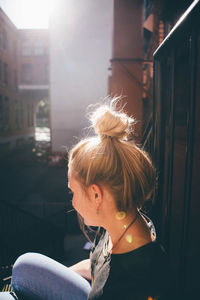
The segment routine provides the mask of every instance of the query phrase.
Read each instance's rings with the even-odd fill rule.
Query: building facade
[[[151,126],[152,120],[153,90],[153,53],[162,42],[178,19],[193,0],[177,1],[155,0],[133,0],[115,0],[113,10],[113,38],[111,64],[111,73],[109,80],[108,93],[112,95],[121,95],[124,97],[123,101],[128,104],[124,107],[130,115],[134,116],[137,121],[134,137],[138,142],[143,142],[148,134]]]
[[[130,114],[134,116],[137,121],[136,130],[136,136],[140,136],[142,121],[142,104],[143,86],[142,82],[143,60],[143,37],[141,28],[143,15],[143,4],[141,0],[131,1],[126,1],[114,0],[114,16],[113,23],[114,25],[111,64],[111,74],[109,78],[109,86],[108,88],[109,94],[118,96],[122,95],[124,103],[127,103],[125,110]]]
[[[48,59],[49,55],[48,36],[48,30],[18,30],[3,11],[4,10],[0,9],[0,154],[8,153],[7,151],[22,144],[26,141],[33,141],[34,139],[36,122],[35,121],[35,116],[37,104],[45,97],[48,97],[49,66]]]

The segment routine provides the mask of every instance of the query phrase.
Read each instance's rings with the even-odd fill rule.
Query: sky
[[[2,9],[16,26],[18,28],[48,28],[48,24],[49,16],[52,10],[53,10],[54,4],[56,0],[0,0],[0,6]]]

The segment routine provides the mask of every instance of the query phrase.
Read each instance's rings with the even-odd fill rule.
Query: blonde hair
[[[85,188],[89,187],[92,184],[98,184],[106,186],[115,199],[117,209],[127,211],[133,208],[141,208],[145,201],[153,196],[155,190],[156,178],[156,173],[148,154],[133,142],[127,140],[128,135],[132,130],[132,126],[135,122],[134,118],[129,117],[122,111],[116,111],[116,104],[119,102],[114,99],[108,104],[102,105],[92,113],[90,119],[93,127],[96,133],[96,136],[82,140],[78,144],[73,147],[69,153],[69,169],[72,174],[77,177]]]

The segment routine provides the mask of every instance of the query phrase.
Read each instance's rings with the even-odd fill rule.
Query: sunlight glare
[[[126,213],[123,211],[118,211],[116,214],[116,219],[118,220],[122,220],[126,217]]]
[[[126,235],[126,240],[128,243],[132,243],[133,239],[131,234],[127,234],[129,235]]]
[[[11,18],[15,24],[18,28],[48,28],[49,22],[49,18],[52,13],[54,9],[56,4],[56,0],[18,0],[17,2],[16,0],[16,5],[12,4],[12,7],[10,4],[9,6]]]

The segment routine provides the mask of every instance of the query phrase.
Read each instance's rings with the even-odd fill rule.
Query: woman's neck
[[[109,235],[109,240],[108,251],[112,253],[121,253],[128,252],[137,248],[152,241],[153,239],[152,237],[146,221],[140,214],[137,210],[135,210],[129,213],[120,212],[116,212],[114,215],[110,216],[108,222],[103,227],[108,231]]]

